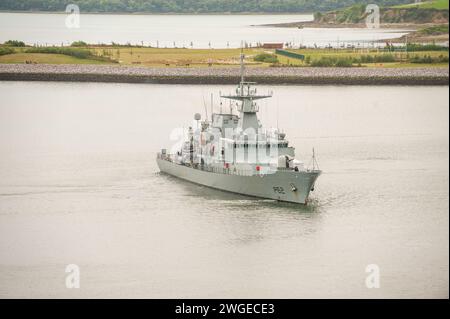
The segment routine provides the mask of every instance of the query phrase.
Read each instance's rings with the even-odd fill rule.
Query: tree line
[[[227,12],[234,13],[245,12],[282,13],[327,11],[350,6],[356,4],[366,4],[373,3],[383,6],[410,3],[415,2],[412,0],[2,0],[0,3],[0,10],[9,11],[65,11],[67,4],[75,4],[79,6],[81,12],[117,12],[132,13],[136,12],[151,13],[222,13]]]

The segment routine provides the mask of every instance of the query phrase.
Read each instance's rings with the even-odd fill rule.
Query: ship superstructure
[[[271,93],[259,95],[253,82],[244,82],[244,56],[241,52],[241,80],[234,94],[220,96],[233,101],[228,111],[221,110],[202,120],[199,113],[195,114],[193,125],[189,127],[186,135],[180,147],[171,150],[163,149],[157,156],[157,163],[162,172],[199,184],[222,190],[241,194],[290,202],[306,204],[310,191],[314,190],[315,181],[321,173],[313,153],[311,165],[306,168],[303,162],[295,158],[295,149],[290,146],[285,134],[278,129],[265,129],[258,118],[259,107],[256,101],[262,99],[272,97]]]

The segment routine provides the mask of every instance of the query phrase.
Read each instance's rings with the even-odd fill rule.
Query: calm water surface
[[[163,85],[0,82],[0,297],[298,297],[448,297],[449,223],[449,184],[448,87],[273,86],[275,97],[260,106],[263,124],[275,126],[277,109],[280,123],[300,157],[307,161],[314,145],[323,174],[318,180],[311,204],[306,207],[250,198],[209,189],[160,174],[155,163],[156,151],[168,145],[171,129],[188,124],[193,114],[203,110],[203,96],[207,101],[210,92],[232,90],[227,86],[167,86]],[[81,289],[65,289],[65,265],[74,263],[81,267]],[[381,285],[380,289],[367,289],[365,267],[375,263],[380,267]]]
[[[211,48],[239,47],[242,40],[250,43],[263,42],[293,42],[297,45],[301,44],[311,46],[315,44],[320,46],[333,45],[337,43],[369,41],[401,37],[406,32],[401,30],[340,29],[316,29],[308,28],[302,29],[290,28],[256,27],[251,25],[306,21],[312,20],[312,15],[128,15],[80,14],[80,28],[66,28],[66,14],[34,13],[0,13],[0,42],[15,39],[24,41],[30,44],[51,44],[58,45],[62,43],[66,45],[78,40],[83,40],[89,43],[126,43],[150,45],[164,47],[174,47],[174,42],[177,47],[189,47],[192,41],[194,48],[208,48],[211,43]]]

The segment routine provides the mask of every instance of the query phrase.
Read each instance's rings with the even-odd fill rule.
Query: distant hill
[[[108,12],[141,13],[222,13],[227,12],[234,13],[247,12],[276,13],[281,12],[286,13],[328,11],[351,6],[357,4],[366,4],[373,3],[383,6],[389,6],[403,4],[410,4],[413,0],[75,0],[0,0],[0,10],[9,11],[64,11],[67,4],[76,3],[80,8],[81,12]]]
[[[394,6],[394,8],[414,8],[414,7],[426,9],[428,8],[435,9],[444,10],[448,10],[449,8],[449,0],[433,0],[431,1],[425,1],[418,3],[406,4]]]
[[[428,23],[437,24],[448,23],[449,15],[449,11],[426,6],[402,6],[400,7],[385,7],[380,9],[380,19],[381,23],[393,24],[397,23],[408,24],[421,24]],[[316,13],[314,23],[339,25],[364,23],[366,16],[365,9],[365,5],[355,5],[348,8],[333,11],[325,13]]]

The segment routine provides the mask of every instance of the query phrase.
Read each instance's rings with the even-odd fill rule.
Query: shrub
[[[352,6],[345,9],[340,10],[336,12],[336,22],[341,23],[358,23],[363,21],[365,17],[365,5],[361,4],[357,4]]]
[[[254,61],[268,63],[278,63],[278,57],[274,54],[263,53],[256,55],[253,59]]]
[[[29,53],[33,53],[56,54],[61,54],[81,59],[89,59],[108,62],[117,63],[117,61],[109,58],[110,57],[101,57],[94,54],[89,50],[85,49],[78,48],[64,47],[31,47],[24,52]]]
[[[362,55],[358,58],[354,58],[353,61],[355,63],[365,63],[363,64],[372,63],[384,63],[395,62],[396,60],[394,55],[390,54],[385,54],[381,55]]]
[[[310,63],[311,65],[311,57],[310,56],[306,56],[305,61],[305,63],[309,65]]]
[[[24,47],[26,46],[24,42],[23,41],[13,40],[9,40],[3,43],[5,44],[2,44],[6,46],[17,47]]]
[[[311,66],[316,67],[331,67],[334,65],[333,60],[332,58],[326,57],[321,57],[320,59],[312,60],[311,62]]]
[[[407,46],[407,50],[408,52],[421,51],[449,51],[449,48],[445,46],[442,46],[434,44],[420,44],[408,43]]]
[[[321,57],[320,59],[314,60],[312,61],[310,65],[314,67],[351,67],[353,66],[353,62],[351,58],[345,57],[338,57],[340,58],[332,57]]]
[[[11,54],[15,53],[15,50],[11,48],[7,47],[0,47],[0,56],[4,55]]]
[[[74,41],[76,42],[72,42],[71,47],[86,47],[89,45],[86,42],[82,41]]]
[[[27,53],[36,53],[57,54],[61,54],[71,56],[82,59],[85,59],[95,57],[89,50],[75,48],[57,47],[34,47],[26,50]]]
[[[360,59],[356,58],[355,61],[355,62],[357,61],[361,63],[374,63],[374,59],[372,55],[363,55],[358,58]]]
[[[394,62],[396,61],[395,56],[391,54],[385,54],[381,55],[376,55],[375,58],[375,62],[381,63],[385,63]]]
[[[313,16],[314,17],[314,21],[319,22],[320,22],[321,18],[322,20],[323,14],[324,13],[319,12],[315,12]]]
[[[352,60],[349,58],[338,58],[334,66],[337,67],[352,67]]]
[[[449,58],[450,57],[441,55],[437,58],[439,59],[439,63],[449,63]]]
[[[411,63],[426,64],[443,63],[447,63],[450,61],[449,60],[448,56],[445,56],[441,55],[437,57],[433,57],[430,55],[425,55],[423,56],[415,56],[411,59]]]
[[[395,62],[395,56],[391,54],[385,54],[381,55],[362,55],[359,57],[322,57],[319,59],[314,60],[308,64],[312,66],[319,67],[352,67],[355,63],[359,66],[363,64],[372,63],[378,63]]]

